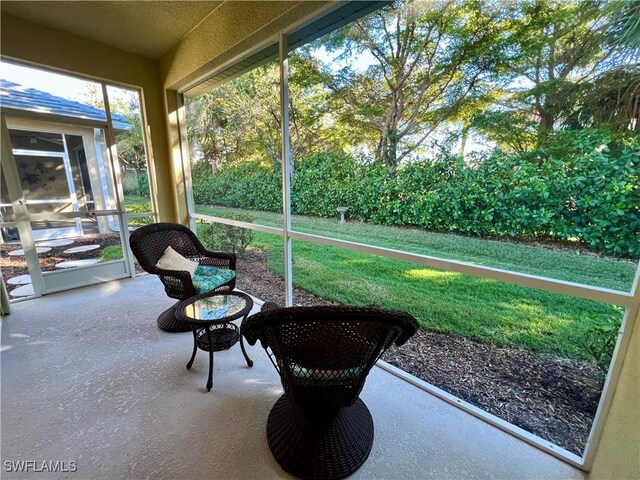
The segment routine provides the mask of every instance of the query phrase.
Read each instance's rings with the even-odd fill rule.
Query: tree
[[[187,130],[190,144],[201,153],[207,163],[209,163],[214,174],[218,172],[222,165],[241,149],[241,142],[245,135],[248,124],[245,112],[237,100],[235,83],[227,83],[187,103]]]
[[[602,128],[621,133],[632,131],[640,134],[640,64],[621,66],[605,72],[599,76],[595,80],[584,87],[575,112],[565,121],[565,125],[570,128],[583,128],[587,127]]]
[[[522,111],[493,111],[489,110],[474,116],[471,126],[477,131],[484,134],[491,140],[496,141],[499,148],[504,152],[511,153],[521,154],[529,151],[535,147],[537,142],[536,122],[527,117]]]
[[[109,93],[109,104],[112,114],[123,115],[131,128],[114,132],[117,147],[118,159],[123,169],[131,168],[138,173],[147,169],[145,148],[141,115],[138,95],[135,91],[122,89],[118,89]],[[105,104],[102,93],[97,84],[87,83],[82,102],[101,110],[105,110]]]
[[[606,12],[610,15],[611,19],[607,32],[611,38],[614,45],[622,47],[627,56],[638,61],[640,54],[640,2],[633,0],[619,0],[611,1],[605,8]]]
[[[361,130],[365,139],[375,137],[376,144],[372,145],[377,157],[392,168],[416,151],[443,122],[455,118],[472,98],[485,94],[492,76],[501,68],[502,46],[499,10],[486,7],[484,2],[446,0],[433,2],[398,2],[346,26],[332,34],[330,40],[323,43],[329,51],[340,52],[339,60],[351,60],[367,52],[376,60],[365,72],[359,72],[349,64],[337,73],[328,65],[324,65],[325,78],[336,99],[342,106],[337,109],[340,121]]]
[[[510,32],[508,48],[511,53],[509,62],[510,68],[515,77],[512,91],[515,99],[520,100],[523,109],[531,112],[537,117],[539,134],[542,138],[545,133],[553,130],[559,119],[564,119],[572,114],[582,93],[581,86],[610,67],[610,62],[614,49],[607,34],[607,24],[601,2],[596,0],[565,1],[549,0],[524,0],[511,5],[509,25]]]
[[[188,104],[187,125],[190,142],[196,145],[206,161],[210,163],[214,174],[225,164],[253,160],[279,164],[281,156],[281,118],[279,88],[279,69],[275,62],[250,71],[210,91]],[[290,78],[290,133],[292,153],[294,157],[307,155],[323,148],[325,143],[320,133],[326,93],[319,90],[317,84],[311,80],[313,74],[307,59],[293,57]]]
[[[640,2],[628,0],[611,1],[604,9],[609,18],[606,33],[615,49],[615,54],[619,65],[599,75],[584,89],[579,102],[579,107],[573,116],[568,119],[567,124],[573,128],[590,127],[606,128],[619,132],[633,131],[640,134]]]
[[[123,170],[129,168],[135,170],[137,174],[147,170],[146,155],[140,112],[137,106],[137,101],[127,109],[125,116],[131,128],[128,130],[117,131],[115,136],[119,161],[122,163]]]

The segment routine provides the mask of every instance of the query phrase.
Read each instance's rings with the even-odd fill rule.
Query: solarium
[[[147,128],[152,190],[158,219],[190,223],[196,219],[189,204],[188,163],[184,160],[188,153],[181,124],[184,120],[181,94],[209,81],[212,85],[241,72],[264,59],[287,51],[287,44],[294,46],[364,12],[369,7],[359,1],[355,6],[320,3],[247,3],[243,2],[203,3],[188,6],[185,19],[183,4],[108,3],[98,5],[102,17],[99,23],[90,4],[65,5],[3,2],[2,55],[7,59],[66,72],[114,84],[141,89]],[[295,238],[412,261],[424,265],[437,267],[618,304],[629,308],[624,332],[592,436],[592,441],[584,458],[572,458],[573,463],[592,471],[594,478],[637,476],[638,424],[638,377],[632,366],[638,361],[638,292],[623,294],[504,272],[461,265],[451,262],[314,236],[293,231],[288,221],[286,171],[284,175],[284,226],[278,229],[242,224],[238,225],[283,235],[287,245],[284,262],[290,262],[290,240]],[[172,27],[165,25],[157,31],[159,18],[184,18],[185,24]],[[409,468],[402,476],[420,477],[423,473]],[[282,95],[286,98],[286,76],[283,70]],[[291,281],[289,277],[287,298],[291,301]],[[74,295],[92,295],[86,291],[78,290]],[[144,24],[128,25],[134,19]],[[283,147],[284,156],[288,155],[286,143]],[[18,314],[26,303],[15,308]],[[84,11],[86,21],[78,21]],[[154,17],[158,22],[143,22]],[[233,223],[223,219],[215,219],[224,223]]]

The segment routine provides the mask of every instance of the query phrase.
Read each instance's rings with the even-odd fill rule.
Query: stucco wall
[[[4,13],[1,18],[1,41],[0,46],[3,57],[55,68],[63,72],[76,73],[102,80],[115,82],[142,88],[143,95],[154,161],[152,168],[157,191],[158,209],[162,220],[173,221],[177,219],[177,213],[172,180],[173,176],[169,161],[170,157],[163,102],[163,91],[157,64],[151,60],[113,48]]]
[[[611,406],[607,417],[590,476],[590,480],[609,479],[615,480],[630,479],[640,479],[640,313],[635,325]]]
[[[297,22],[315,14],[333,2],[326,1],[258,1],[226,2],[221,5],[177,45],[166,53],[160,61],[160,71],[166,88],[180,90],[197,79],[201,78],[222,64]]]

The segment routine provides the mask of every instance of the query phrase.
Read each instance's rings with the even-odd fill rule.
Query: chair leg
[[[327,479],[337,479],[345,477],[356,471],[367,459],[372,448],[374,436],[374,425],[370,412],[362,400],[358,399],[354,405],[329,413],[301,409],[292,403],[283,395],[272,408],[267,421],[267,438],[270,449],[276,460],[284,470],[300,478]]]
[[[159,328],[165,331],[172,332],[183,332],[190,331],[191,327],[187,324],[181,321],[176,318],[176,310],[180,300],[173,305],[159,315],[157,322]]]

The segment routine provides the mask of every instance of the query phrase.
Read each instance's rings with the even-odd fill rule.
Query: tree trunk
[[[214,141],[210,148],[203,152],[206,160],[210,163],[212,170],[212,174],[215,175],[218,173],[219,151],[215,142]]]
[[[540,118],[539,129],[540,133],[548,132],[553,130],[555,121],[554,115],[547,113],[541,113]]]
[[[468,140],[470,130],[470,126],[469,122],[463,122],[462,131],[461,130],[460,149],[459,154],[462,159],[464,160],[465,152],[466,145]]]
[[[381,158],[385,165],[391,169],[395,170],[397,163],[399,140],[400,140],[398,128],[400,120],[402,116],[403,104],[403,92],[400,87],[392,92],[391,103],[385,120],[385,124],[381,134],[380,147],[381,145]]]
[[[389,131],[387,135],[387,147],[386,156],[387,164],[391,169],[395,170],[397,163],[398,136],[396,128],[393,128],[388,130]]]

